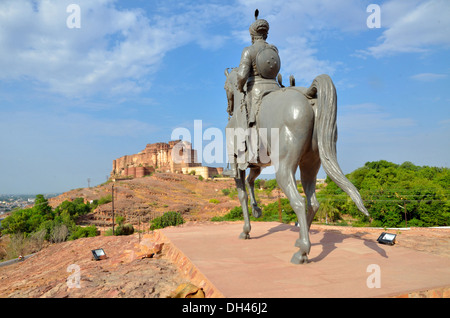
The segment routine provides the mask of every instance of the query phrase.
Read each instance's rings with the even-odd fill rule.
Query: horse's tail
[[[336,119],[337,109],[337,96],[335,87],[331,79],[328,75],[323,74],[316,77],[307,92],[308,96],[317,94],[315,117],[315,130],[317,138],[320,157],[323,167],[328,176],[344,191],[348,194],[355,203],[359,210],[366,215],[369,216],[367,209],[365,208],[360,195],[356,188],[344,175],[338,163],[336,153],[337,131]]]

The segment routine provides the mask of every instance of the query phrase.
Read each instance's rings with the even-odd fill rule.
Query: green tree
[[[358,188],[365,205],[373,219],[372,226],[392,227],[413,226],[444,226],[450,224],[450,212],[448,200],[448,190],[450,183],[450,169],[425,166],[421,167],[408,162],[399,165],[382,160],[366,163],[364,167],[357,169],[346,177]],[[327,179],[328,185],[319,195],[329,196],[333,199],[331,204],[342,214],[349,214],[357,218],[362,222],[366,222],[365,216],[360,213],[345,193],[336,186],[331,180]]]
[[[265,182],[263,187],[269,192],[273,191],[274,189],[278,187],[278,185],[276,179],[270,179]]]
[[[48,202],[48,201],[42,194],[38,194],[35,198],[35,203],[33,208],[35,212],[40,214],[40,215],[44,216],[48,219],[51,219],[53,215],[52,214],[52,209]]]
[[[89,203],[85,204],[83,198],[77,198],[72,201],[67,200],[61,203],[55,210],[55,214],[58,215],[63,214],[64,212],[70,215],[73,219],[77,219],[79,216],[84,215],[90,212],[91,210]]]
[[[12,212],[10,216],[6,218],[2,221],[2,234],[11,234],[20,233],[27,237],[32,237],[34,233],[40,232],[39,236],[45,236],[45,239],[56,242],[64,241],[73,233],[79,230],[76,224],[78,217],[91,211],[91,206],[84,203],[84,198],[78,198],[72,201],[64,201],[53,211],[47,200],[43,195],[36,195],[35,205],[31,208],[23,209],[18,209]]]
[[[332,199],[328,198],[325,198],[319,201],[320,205],[317,214],[316,213],[317,218],[325,220],[326,224],[328,224],[328,222],[334,222],[340,219],[341,219],[341,217],[339,209],[332,203]]]
[[[33,210],[31,209],[19,209],[14,211],[7,217],[2,221],[2,233],[7,234],[21,233],[25,233],[29,230],[28,229],[27,223],[28,219],[29,212]]]

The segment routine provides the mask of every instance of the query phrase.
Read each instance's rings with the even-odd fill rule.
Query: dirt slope
[[[112,193],[112,187],[114,183],[114,206],[115,216],[120,215],[125,216],[127,223],[131,223],[136,226],[139,224],[139,215],[142,226],[147,226],[151,219],[168,211],[180,212],[186,221],[202,221],[207,220],[216,215],[222,215],[228,212],[232,208],[240,204],[236,196],[232,198],[222,193],[222,189],[234,189],[234,180],[230,179],[220,180],[205,180],[201,181],[195,176],[189,175],[162,173],[157,173],[149,177],[139,178],[128,180],[120,180],[95,187],[75,189],[49,200],[50,205],[54,208],[65,200],[72,200],[79,197],[89,200],[99,199]],[[83,217],[82,224],[94,224],[99,228],[111,226],[112,202],[98,207],[95,212]]]

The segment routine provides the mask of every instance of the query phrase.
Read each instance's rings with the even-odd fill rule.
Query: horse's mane
[[[231,69],[228,73],[227,78],[225,82],[225,89],[228,91],[232,92],[234,88],[231,86],[234,84],[230,83],[234,76],[235,79],[237,72],[237,67],[233,67],[235,68],[231,68]],[[228,71],[230,68],[227,69],[227,70]]]

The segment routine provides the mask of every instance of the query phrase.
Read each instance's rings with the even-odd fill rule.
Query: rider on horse
[[[281,88],[275,80],[280,69],[280,59],[278,53],[278,49],[273,45],[267,43],[266,41],[269,29],[269,25],[267,21],[263,19],[258,19],[259,10],[255,10],[255,22],[252,23],[249,29],[252,40],[252,45],[245,48],[242,53],[239,67],[237,73],[237,82],[239,91],[244,92],[247,118],[238,122],[246,122],[246,127],[241,127],[245,129],[255,126],[256,122],[256,114],[260,104],[264,92]],[[223,176],[236,177],[236,162],[230,162],[230,168],[223,171]]]

